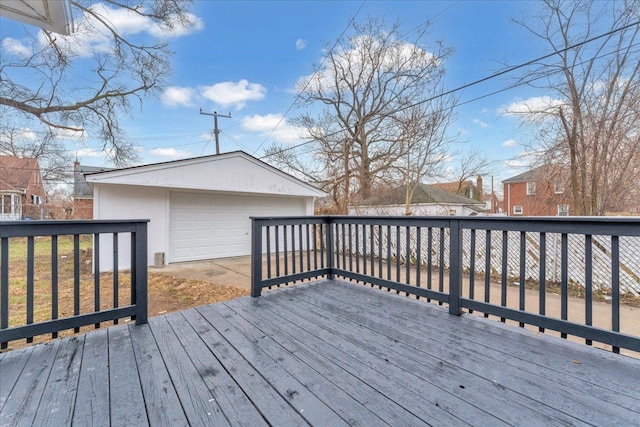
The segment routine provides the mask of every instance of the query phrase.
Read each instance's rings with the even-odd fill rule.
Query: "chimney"
[[[483,183],[482,177],[478,175],[477,180],[477,190],[479,194],[479,198],[480,200],[484,200]]]

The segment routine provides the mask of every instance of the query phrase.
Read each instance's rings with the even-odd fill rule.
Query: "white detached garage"
[[[148,238],[148,264],[153,265],[155,253],[164,253],[166,263],[237,256],[250,254],[251,237],[250,216],[290,216],[313,215],[315,197],[324,197],[325,193],[241,151],[222,154],[147,165],[87,175],[87,181],[94,191],[94,219],[149,219]],[[101,269],[113,269],[108,250],[102,250]],[[128,253],[122,253],[120,268],[128,268]]]

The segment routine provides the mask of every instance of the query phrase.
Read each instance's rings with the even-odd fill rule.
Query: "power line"
[[[531,65],[535,63],[549,58],[561,53],[568,51],[635,26],[640,25],[640,20],[635,22],[580,42],[528,61],[515,66],[510,67],[469,83],[465,84],[431,97],[397,109],[383,115],[387,117],[410,108],[427,103],[432,101],[468,88],[517,70]],[[463,105],[522,85],[553,74],[562,70],[540,76],[528,81],[517,83],[511,86],[471,100],[459,105]],[[317,137],[309,140],[260,157],[262,159],[307,145],[318,140]],[[337,135],[347,129],[344,128],[324,136],[329,137]],[[360,126],[368,121],[367,120],[358,123]],[[619,52],[622,48],[614,52]],[[595,57],[591,59],[596,59],[600,57]]]

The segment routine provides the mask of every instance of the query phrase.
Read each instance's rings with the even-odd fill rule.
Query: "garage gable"
[[[241,151],[222,154],[147,165],[98,173],[87,176],[88,185],[105,184],[112,184],[157,187],[177,189],[224,192],[310,197],[321,197],[326,196],[324,192],[253,157]]]

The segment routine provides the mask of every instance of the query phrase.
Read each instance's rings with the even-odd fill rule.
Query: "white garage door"
[[[250,254],[251,242],[250,216],[260,216],[305,215],[304,201],[297,198],[291,198],[256,196],[246,196],[194,193],[172,193],[170,200],[170,213],[169,262],[175,262],[228,257]]]

